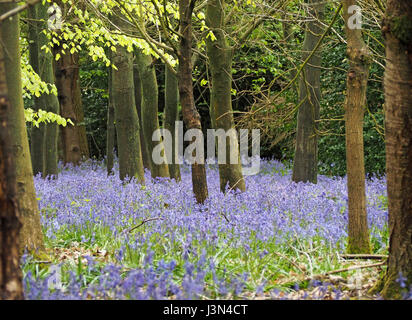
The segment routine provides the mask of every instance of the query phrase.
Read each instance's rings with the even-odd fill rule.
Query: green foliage
[[[55,45],[62,47],[62,53],[70,52],[72,54],[85,50],[93,61],[102,61],[107,67],[111,65],[110,59],[107,55],[108,49],[114,52],[117,45],[125,47],[130,53],[136,48],[143,50],[146,54],[150,54],[157,58],[161,56],[169,61],[170,65],[176,65],[176,60],[161,47],[152,46],[142,38],[133,35],[133,33],[120,31],[113,27],[108,23],[115,7],[119,8],[120,5],[122,15],[133,23],[144,14],[146,23],[151,22],[155,24],[159,24],[157,16],[153,6],[149,3],[142,6],[140,1],[136,1],[90,0],[87,6],[78,6],[74,0],[61,0],[64,4],[71,8],[70,11],[71,18],[64,20],[58,30],[43,30],[50,39],[50,44],[41,48],[47,52]],[[167,12],[176,16],[177,12],[176,7],[171,4],[165,5],[159,2],[158,6],[165,8]],[[56,54],[55,59],[60,59],[60,54]],[[52,2],[52,0],[47,0],[47,2]]]
[[[54,123],[54,122],[61,126],[66,127],[68,123],[69,124],[74,125],[74,124],[70,119],[66,119],[57,114],[39,109],[37,112],[30,108],[28,108],[24,110],[25,114],[25,118],[26,122],[32,123],[34,127],[39,127],[40,122],[41,123]]]
[[[30,98],[34,95],[35,97],[39,97],[43,94],[53,94],[57,96],[57,89],[54,84],[48,84],[42,81],[37,73],[33,69],[31,65],[29,64],[22,63],[22,74],[23,96],[25,98]]]
[[[111,30],[108,24],[110,13],[118,1],[113,0],[107,1],[91,0],[84,8],[73,7],[71,13],[75,19],[66,19],[60,32],[49,32],[50,44],[43,50],[50,50],[53,44],[61,46],[64,51],[81,52],[81,69],[80,73],[85,120],[91,154],[100,158],[104,156],[105,150],[108,95],[107,90],[107,80],[108,52],[116,50],[115,45],[123,45],[132,51],[133,47],[140,47],[147,53],[159,58],[158,52],[168,58],[173,65],[177,62],[159,45],[157,53],[144,39],[135,38],[129,31],[124,34]],[[248,110],[262,97],[275,95],[289,82],[291,75],[291,69],[300,64],[301,49],[304,33],[303,20],[298,23],[292,23],[288,26],[290,35],[285,42],[283,19],[268,19],[252,33],[250,39],[234,52],[233,65],[233,105],[236,123],[241,114]],[[346,171],[344,113],[343,106],[347,74],[346,46],[336,34],[330,33],[321,49],[323,54],[321,116],[319,146],[320,174],[345,175]],[[367,95],[368,104],[366,109],[364,125],[365,165],[367,173],[383,173],[385,168],[385,155],[383,133],[383,93],[382,86],[383,68],[374,62],[371,67]],[[286,136],[279,141],[269,138],[261,140],[261,156],[289,161],[293,160],[294,146],[293,135],[296,128],[296,118],[290,117],[281,122],[268,120],[264,128],[272,132],[274,137],[279,131]],[[160,25],[157,9],[170,13],[169,17],[175,21],[179,18],[176,2],[167,2],[165,7],[161,1],[146,2],[143,8],[138,0],[127,2],[123,1],[122,14],[128,18],[136,30],[135,21],[142,21],[154,25]],[[197,107],[201,115],[203,128],[210,128],[209,101],[209,84],[210,78],[206,63],[198,63],[195,67],[194,74],[195,82],[194,91]],[[27,50],[23,50],[23,82],[26,89],[25,97],[38,96],[44,93],[56,93],[55,87],[41,82],[28,63]],[[258,12],[254,1],[236,1],[228,10],[235,10],[231,24],[227,25],[228,33],[235,33],[244,13],[252,15]],[[296,91],[293,86],[282,95],[282,100],[272,102],[269,112],[278,113],[281,109],[289,113],[290,106],[298,104]],[[204,12],[198,11],[193,16],[194,30],[202,35],[196,45],[199,51],[204,52],[204,38],[213,36],[206,27]],[[374,52],[382,55],[384,42],[379,30],[368,25],[364,31],[369,46]],[[284,9],[290,15],[306,15],[300,1],[289,1]],[[163,110],[162,83],[164,76],[164,68],[157,68],[157,76],[159,80],[159,111]],[[335,4],[328,4],[325,15],[325,25],[335,10]],[[344,40],[343,24],[342,19],[334,27],[334,31]],[[176,41],[178,36],[172,33],[171,40]],[[68,4],[72,4],[74,0],[63,0]],[[154,29],[150,29],[151,36],[156,38],[153,34]],[[97,17],[95,9],[102,13]]]
[[[321,104],[321,119],[325,119],[321,123],[320,127],[321,135],[319,141],[319,170],[321,174],[334,175],[342,176],[346,174],[346,150],[345,141],[344,102],[346,86],[346,79],[348,64],[346,57],[346,43],[329,42],[323,49],[323,59],[322,66],[324,67],[321,78],[322,97]],[[370,70],[370,76],[367,91],[367,105],[365,109],[364,128],[364,138],[365,172],[368,174],[383,174],[385,170],[385,149],[383,133],[383,124],[384,120],[383,109],[384,98],[382,86],[383,69],[378,63],[372,63]],[[370,48],[378,52],[383,51],[379,44],[375,41],[369,43]],[[382,40],[379,30],[372,30],[371,33],[377,40]],[[343,28],[342,20],[339,27]]]
[[[405,44],[409,44],[412,40],[412,22],[408,16],[404,15],[400,17],[392,18],[392,19],[390,23],[391,32],[401,41]]]
[[[108,99],[108,69],[103,62],[99,61],[93,62],[91,58],[85,54],[81,54],[80,59],[81,68],[80,71],[80,79],[81,87],[82,103],[84,110],[84,124],[86,128],[90,151],[91,155],[101,159],[105,155],[106,141],[107,113]]]
[[[57,96],[57,89],[55,85],[46,83],[42,81],[39,75],[34,71],[32,67],[29,63],[28,52],[29,54],[28,48],[27,39],[22,37],[21,39],[20,37],[21,57],[22,84],[23,90],[23,98],[30,99],[34,96],[39,97],[43,94],[53,94]]]

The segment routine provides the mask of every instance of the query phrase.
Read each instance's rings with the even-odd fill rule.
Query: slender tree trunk
[[[363,131],[363,125],[364,113],[366,102],[366,93],[369,74],[369,68],[371,60],[370,52],[362,37],[362,33],[360,29],[355,29],[348,26],[349,17],[348,8],[353,5],[357,5],[357,0],[345,0],[343,8],[346,25],[347,44],[347,54],[350,66],[348,71],[346,96],[345,103],[346,153],[347,175],[348,203],[348,246],[347,251],[350,253],[370,253],[369,235],[367,221],[365,183],[364,154]]]
[[[299,85],[299,101],[303,102],[298,111],[296,141],[292,180],[296,182],[306,182],[317,183],[318,147],[316,130],[318,126],[316,121],[319,120],[319,113],[321,93],[320,89],[321,59],[321,54],[319,52],[314,54],[305,66],[302,73]],[[306,59],[314,49],[321,36],[322,27],[319,22],[313,19],[319,20],[322,18],[325,2],[317,0],[306,0],[308,7],[310,21],[306,23],[305,40],[303,46],[303,53],[302,62]]]
[[[134,65],[134,77],[135,97],[136,105],[139,118],[139,124],[141,129],[140,132],[140,138],[142,153],[143,164],[144,168],[146,168],[150,170],[151,163],[151,159],[148,151],[148,147],[144,137],[143,131],[142,116],[142,86],[138,69],[137,65]]]
[[[388,0],[386,16],[384,21],[383,32],[386,39],[386,66],[384,86],[385,90],[386,161],[389,221],[390,237],[388,266],[384,282],[382,294],[385,298],[399,298],[401,294],[400,282],[396,281],[400,274],[405,278],[404,282],[407,291],[412,282],[412,111],[412,1],[398,0]]]
[[[38,17],[40,20],[40,26],[38,35],[39,59],[39,64],[40,76],[43,81],[49,84],[55,84],[53,65],[54,58],[52,53],[40,49],[45,45],[49,44],[49,40],[42,30],[47,30],[47,22],[49,17],[47,11],[48,7],[47,4],[39,4],[37,10]],[[58,151],[57,147],[58,133],[58,127],[57,123],[47,123],[45,126],[45,140],[44,144],[45,152],[45,165],[43,173],[43,176],[57,176],[58,172]],[[46,111],[56,113],[54,114],[59,114],[59,105],[58,98],[52,93],[42,95],[42,101],[44,104]]]
[[[175,126],[175,121],[179,121],[179,103],[178,80],[176,75],[172,73],[167,65],[165,68],[165,98],[164,127],[171,132],[172,136],[173,145],[172,150],[172,159],[168,159],[169,167],[170,177],[178,181],[182,180],[181,179],[180,170],[180,166],[173,160],[177,147],[176,143]]]
[[[28,18],[30,19],[28,23],[28,31],[29,53],[30,64],[35,72],[40,75],[41,73],[39,66],[39,36],[38,38],[39,29],[37,20],[38,18],[37,11],[38,5],[28,7]],[[45,129],[44,124],[40,123],[38,128],[33,125],[31,129],[31,142],[30,147],[33,170],[34,175],[44,172],[45,151],[44,153],[45,135],[44,133]],[[34,97],[33,98],[34,103],[33,110],[37,112],[44,104],[44,97]]]
[[[81,98],[81,94],[79,74],[79,59],[78,54],[69,54],[66,49],[66,54],[61,53],[61,46],[55,52],[61,55],[60,59],[56,63],[56,84],[58,91],[58,96],[60,104],[60,112],[61,116],[72,121],[74,125],[68,125],[59,129],[62,131],[62,143],[64,163],[71,163],[75,165],[79,164],[82,158],[89,158],[89,152],[85,126],[83,125],[84,116]]]
[[[37,201],[34,187],[33,174],[29,149],[27,133],[24,114],[24,109],[22,96],[22,92],[19,38],[20,33],[18,16],[14,17],[3,22],[0,29],[0,40],[2,45],[7,49],[4,53],[4,61],[7,87],[10,106],[7,111],[9,139],[13,152],[13,157],[16,168],[17,191],[16,198],[23,225],[20,235],[20,245],[22,249],[26,248],[30,251],[36,249],[43,250],[43,238]],[[16,3],[0,3],[0,15],[1,15],[15,8]]]
[[[64,158],[63,143],[63,139],[62,132],[59,126],[58,135],[58,161],[60,161],[64,162]]]
[[[206,15],[206,23],[216,37],[214,41],[208,36],[206,43],[212,79],[211,86],[211,103],[210,101],[211,114],[214,118],[212,122],[214,129],[223,129],[227,134],[231,129],[234,133],[234,122],[232,106],[232,65],[233,49],[228,45],[224,30],[224,0],[208,0]],[[242,166],[240,161],[238,136],[233,134],[226,137],[226,160],[224,164],[219,164],[220,187],[222,192],[225,192],[228,183],[230,188],[245,191],[246,187],[242,172]],[[230,159],[232,153],[237,153],[237,163],[231,163]],[[223,149],[218,143],[218,150]]]
[[[142,116],[143,132],[150,160],[151,174],[153,178],[160,177],[169,177],[169,171],[167,163],[158,164],[154,163],[152,155],[154,148],[160,144],[163,145],[163,141],[153,141],[152,138],[154,132],[159,129],[158,108],[158,86],[155,71],[151,55],[145,55],[141,50],[136,50],[136,61],[142,87],[142,99],[141,110]],[[164,147],[163,149],[163,156],[164,154]]]
[[[192,14],[195,1],[185,0],[179,0],[180,24],[180,34],[182,35],[180,39],[178,81],[180,101],[181,102],[183,119],[187,129],[202,129],[201,125],[200,116],[195,106],[193,92],[192,69],[191,61],[192,55]],[[192,184],[195,197],[198,203],[204,203],[208,196],[208,192],[205,165],[204,163],[194,163],[191,165],[192,173]]]
[[[84,111],[83,109],[82,98],[80,80],[80,74],[79,57],[74,54],[73,58],[76,63],[75,68],[75,73],[73,82],[74,108],[74,115],[75,117],[73,123],[76,125],[69,128],[73,128],[77,130],[78,142],[80,150],[81,159],[86,159],[90,158],[90,153],[88,143],[87,135],[86,126],[84,122]],[[60,127],[63,131],[67,126],[65,127]]]
[[[8,116],[11,106],[8,96],[8,90],[6,80],[6,75],[4,53],[2,43],[0,43],[0,300],[19,300],[23,298],[22,274],[20,268],[19,239],[21,227],[22,226],[16,198],[16,191],[17,187],[15,162],[13,158],[13,146],[9,132]],[[2,11],[2,6],[0,3],[0,11]],[[14,34],[17,39],[19,34]],[[2,27],[0,22],[0,29]]]
[[[113,71],[112,67],[109,67],[108,74],[108,83],[109,99],[108,103],[107,122],[107,134],[106,145],[107,167],[107,171],[108,175],[112,174],[114,163],[114,152],[116,135],[115,122],[115,113],[113,97],[112,80],[113,75]]]
[[[120,179],[135,177],[140,183],[144,184],[144,171],[141,152],[139,120],[136,109],[134,88],[133,69],[133,53],[127,51],[127,48],[120,46],[116,46],[116,53],[113,53],[113,63],[119,70],[112,70],[112,89],[113,97],[112,101],[114,106],[119,160],[119,169]]]

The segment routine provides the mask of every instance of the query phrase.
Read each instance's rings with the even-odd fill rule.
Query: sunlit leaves
[[[217,39],[213,32],[211,31],[209,31],[207,36],[206,37],[206,38],[210,38],[212,40],[210,41],[215,41]]]
[[[57,114],[39,109],[37,112],[30,108],[24,110],[25,112],[25,118],[26,122],[29,122],[33,124],[33,126],[38,127],[40,123],[56,123],[61,126],[66,127],[68,123],[69,124],[74,125],[74,124],[70,119],[66,119]]]
[[[24,55],[22,58],[22,76],[23,98],[31,98],[32,96],[39,97],[43,94],[52,94],[57,95],[57,89],[54,84],[48,84],[42,81],[39,75],[33,70],[32,66],[28,63],[27,59]]]

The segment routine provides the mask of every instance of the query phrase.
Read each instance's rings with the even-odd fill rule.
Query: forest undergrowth
[[[353,259],[345,254],[347,234],[347,201],[346,178],[319,176],[318,184],[292,183],[288,166],[276,161],[262,161],[259,175],[246,177],[247,191],[243,193],[231,192],[224,194],[220,192],[217,166],[208,165],[207,172],[210,196],[203,205],[197,204],[192,194],[190,167],[182,166],[182,181],[150,178],[150,173],[146,171],[146,186],[140,185],[133,180],[126,184],[118,179],[117,166],[113,175],[107,176],[104,162],[89,161],[77,167],[60,167],[59,179],[43,179],[39,176],[34,177],[46,245],[46,254],[23,255],[22,265],[26,298],[31,299],[307,299],[380,299],[367,293],[385,269],[388,241],[386,183],[384,177],[370,177],[367,181],[367,213],[373,253],[368,259]],[[404,298],[412,298],[411,291],[405,288]]]

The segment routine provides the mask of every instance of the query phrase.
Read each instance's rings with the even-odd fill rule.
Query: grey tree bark
[[[302,102],[298,112],[295,153],[292,176],[292,180],[296,182],[306,182],[317,183],[318,150],[317,131],[318,125],[321,94],[320,88],[321,60],[321,53],[317,51],[303,68],[299,85],[299,101]],[[302,61],[305,61],[315,48],[321,36],[322,28],[318,20],[322,19],[325,2],[317,0],[306,0],[310,20],[306,23],[305,40],[303,46],[303,52]]]

